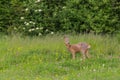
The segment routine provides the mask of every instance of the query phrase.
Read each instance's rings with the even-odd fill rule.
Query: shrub
[[[120,12],[115,10],[119,10],[117,3],[118,2],[120,1],[114,0],[116,1],[108,0],[100,0],[102,1],[96,0],[97,1],[91,0],[58,0],[60,1],[54,0],[35,0],[37,1],[31,0],[15,0],[7,1],[1,0],[0,3],[0,12],[1,10],[0,18],[1,22],[0,23],[0,31],[8,33],[15,32],[24,33],[22,34],[29,35],[36,35],[53,34],[56,32],[65,32],[69,33],[71,32],[82,33],[87,32],[87,33],[91,32],[98,33],[113,33],[119,31],[119,22],[120,18],[118,12]]]

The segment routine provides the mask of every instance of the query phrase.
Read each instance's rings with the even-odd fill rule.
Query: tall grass
[[[70,39],[71,44],[72,44],[80,42],[86,42],[90,44],[91,46],[90,52],[91,56],[91,58],[84,61],[81,60],[82,58],[80,54],[77,54],[75,61],[71,59],[71,55],[67,50],[64,44],[63,39],[63,35],[52,35],[41,37],[20,37],[19,35],[9,36],[2,36],[0,40],[0,80],[95,80],[104,80],[102,79],[109,80],[113,80],[111,79],[119,80],[120,78],[119,76],[120,72],[120,63],[119,65],[120,59],[120,44],[118,38],[109,36],[105,36],[89,34],[83,34],[85,35],[79,34],[81,35],[67,35]]]

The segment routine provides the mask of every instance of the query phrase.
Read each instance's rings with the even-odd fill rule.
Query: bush
[[[88,33],[92,32],[97,33],[113,33],[119,31],[119,22],[120,18],[118,14],[118,10],[117,12],[113,11],[114,10],[120,9],[115,7],[117,6],[115,3],[120,1],[114,0],[116,1],[108,0],[100,0],[102,1],[96,0],[97,1],[91,0],[58,0],[60,1],[54,0],[35,0],[37,1],[31,0],[17,0],[5,1],[1,0],[0,3],[0,12],[1,10],[0,18],[1,22],[0,23],[0,31],[7,33],[17,32],[22,33],[26,35],[36,35],[53,34],[56,32],[65,32],[69,33],[71,32],[82,33],[86,32]]]

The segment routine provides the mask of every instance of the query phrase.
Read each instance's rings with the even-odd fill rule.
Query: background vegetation
[[[0,3],[0,31],[9,34],[15,32],[24,33],[22,34],[29,35],[39,35],[48,34],[53,34],[56,32],[64,32],[68,33],[72,32],[79,33],[90,33],[88,32],[97,33],[115,33],[120,31],[120,1],[118,0],[10,0],[4,1],[6,0],[1,0]]]
[[[0,80],[120,80],[120,36],[120,0],[0,0]],[[64,34],[68,34],[71,43],[86,42],[91,45],[90,53],[91,57],[90,59],[82,60],[81,54],[77,54],[75,60],[71,60],[71,54],[67,51],[63,41]],[[79,34],[73,34],[77,32]],[[108,35],[112,33],[114,35]]]

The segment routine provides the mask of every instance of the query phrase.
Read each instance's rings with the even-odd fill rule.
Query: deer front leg
[[[75,59],[75,53],[72,53],[72,59]]]
[[[72,55],[72,59],[75,59],[75,51],[73,50],[71,50]]]
[[[75,59],[75,51],[72,49],[68,50],[70,51],[72,55],[72,59]]]
[[[90,57],[88,50],[86,50],[85,54],[87,58],[91,58]]]
[[[85,50],[82,50],[81,52],[84,60],[85,58],[86,60],[86,55]]]

